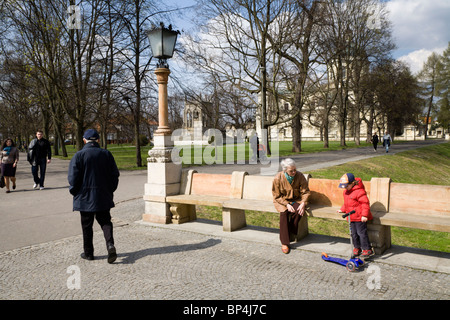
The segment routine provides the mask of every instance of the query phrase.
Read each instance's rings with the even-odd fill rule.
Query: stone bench
[[[223,230],[229,232],[237,230],[246,226],[245,210],[251,210],[276,213],[272,198],[272,185],[273,177],[249,175],[245,172],[234,172],[230,175],[198,173],[192,169],[182,173],[180,195],[166,196],[166,202],[169,203],[172,216],[172,223],[182,223],[196,219],[195,205],[215,206],[222,209]],[[413,185],[407,184],[391,183],[390,178],[372,178],[371,181],[364,181],[374,219],[368,223],[368,235],[376,253],[381,254],[391,246],[391,226],[395,226],[450,232],[450,186]],[[342,189],[338,189],[339,180],[321,179],[314,179],[305,173],[311,193],[307,214],[300,221],[298,233],[294,240],[298,241],[308,234],[307,216],[330,219],[343,220],[342,215],[337,213],[343,203]]]
[[[224,174],[212,174],[198,173],[194,170],[189,170],[182,173],[180,188],[180,195],[166,196],[166,201],[170,206],[170,210],[172,214],[172,223],[178,224],[196,219],[196,213],[195,206],[200,205],[222,207],[224,202],[231,199],[242,197],[243,179],[247,172],[234,172],[230,175]],[[223,227],[224,231],[232,231],[237,229],[234,217],[230,217],[225,211],[223,214]]]
[[[424,185],[397,183],[392,183],[389,178],[372,178],[371,181],[363,181],[370,202],[373,219],[368,222],[368,235],[376,254],[381,254],[391,246],[391,226],[405,227],[435,231],[450,232],[450,186]],[[342,220],[342,216],[336,212],[343,204],[342,190],[337,188],[339,181],[324,179],[309,179],[309,187],[311,191],[310,203],[308,214],[313,217]]]
[[[234,172],[230,175],[222,174],[210,174],[198,173],[194,170],[189,170],[182,173],[180,195],[166,196],[166,200],[170,205],[170,210],[172,214],[172,223],[178,224],[196,219],[195,205],[213,206],[222,208],[222,216],[223,230],[229,232],[237,230],[246,226],[245,210],[251,210],[277,213],[272,200],[272,185],[273,177],[267,176],[251,176],[244,172]],[[306,219],[299,224],[300,231],[296,239],[306,236],[308,229]],[[309,174],[304,176],[308,178]]]

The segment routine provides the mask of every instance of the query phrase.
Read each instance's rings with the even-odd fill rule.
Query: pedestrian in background
[[[12,183],[12,189],[15,190],[16,188],[16,180],[15,176],[18,160],[19,162],[19,152],[14,143],[12,139],[8,138],[4,142],[2,146],[0,154],[1,172],[1,176],[4,180],[6,188],[6,193],[10,193],[10,183]]]
[[[297,235],[299,222],[304,213],[307,202],[310,195],[310,191],[308,186],[308,182],[302,173],[298,171],[297,172],[295,160],[288,158],[281,162],[282,171],[277,174],[274,179],[272,185],[273,202],[276,209],[280,214],[280,239],[282,246],[282,252],[286,254],[290,253],[290,235],[292,234]]]
[[[255,132],[250,138],[249,140],[251,149],[252,149],[252,156],[250,161],[257,161],[259,158],[259,138],[257,133]]]
[[[33,189],[40,187],[40,191],[44,189],[44,185],[47,165],[51,163],[51,145],[49,141],[43,137],[43,130],[37,130],[36,134],[36,138],[31,141],[28,150],[27,159],[32,166],[32,173],[34,182]]]
[[[379,140],[378,135],[375,133],[372,137],[372,142],[375,153],[377,151],[377,147]]]
[[[392,141],[392,139],[389,133],[387,131],[386,133],[383,137],[383,147],[385,147],[386,151],[387,154],[389,152],[389,148]]]
[[[105,238],[108,255],[108,263],[112,263],[117,259],[116,249],[114,245],[113,230],[113,225],[111,221],[110,209],[114,207],[113,194],[118,187],[119,177],[119,171],[113,156],[109,150],[101,149],[98,143],[99,136],[96,130],[90,129],[84,133],[83,140],[85,144],[82,150],[78,151],[70,161],[68,175],[69,191],[73,196],[73,211],[80,211],[83,236],[83,245],[84,251],[81,255],[82,259],[90,260],[94,260],[93,231],[94,217],[101,227]]]

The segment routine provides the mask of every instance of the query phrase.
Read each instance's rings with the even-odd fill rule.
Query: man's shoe
[[[94,256],[92,254],[88,254],[83,253],[81,254],[81,258],[82,258],[86,260],[90,260],[90,261],[94,260]]]
[[[108,260],[107,260],[109,264],[111,264],[117,259],[117,255],[116,250],[114,246],[115,245],[109,245],[107,246],[108,256]]]
[[[37,189],[38,185],[36,183],[33,185],[33,189]]]

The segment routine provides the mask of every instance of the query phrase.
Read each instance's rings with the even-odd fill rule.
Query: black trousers
[[[289,245],[290,243],[290,234],[297,235],[298,231],[298,225],[300,220],[302,216],[296,213],[289,212],[288,210],[285,211],[280,213],[280,240],[282,245]]]
[[[35,184],[37,184],[41,187],[44,187],[45,176],[46,172],[47,160],[46,158],[40,158],[35,160],[36,164],[31,167],[33,179]],[[39,173],[40,171],[40,175],[39,177]]]
[[[110,212],[108,209],[107,211],[93,212],[80,212],[81,216],[81,221],[83,236],[83,241],[84,253],[87,255],[93,255],[94,251],[93,240],[93,225],[95,218],[100,225],[103,232],[106,243],[106,245],[114,245],[113,230],[113,225],[112,225]]]
[[[371,249],[371,245],[368,237],[367,228],[367,223],[363,222],[351,222],[351,235],[354,248],[362,248],[363,250],[367,250]]]

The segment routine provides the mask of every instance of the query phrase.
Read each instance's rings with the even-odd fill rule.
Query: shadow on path
[[[118,264],[133,264],[139,259],[143,258],[147,256],[165,254],[169,254],[174,253],[205,249],[220,244],[222,241],[218,239],[209,239],[200,243],[181,245],[160,247],[150,248],[136,251],[132,252],[122,253],[117,253],[118,259],[115,263]],[[107,259],[106,255],[101,256],[95,256],[96,260],[103,259]]]

